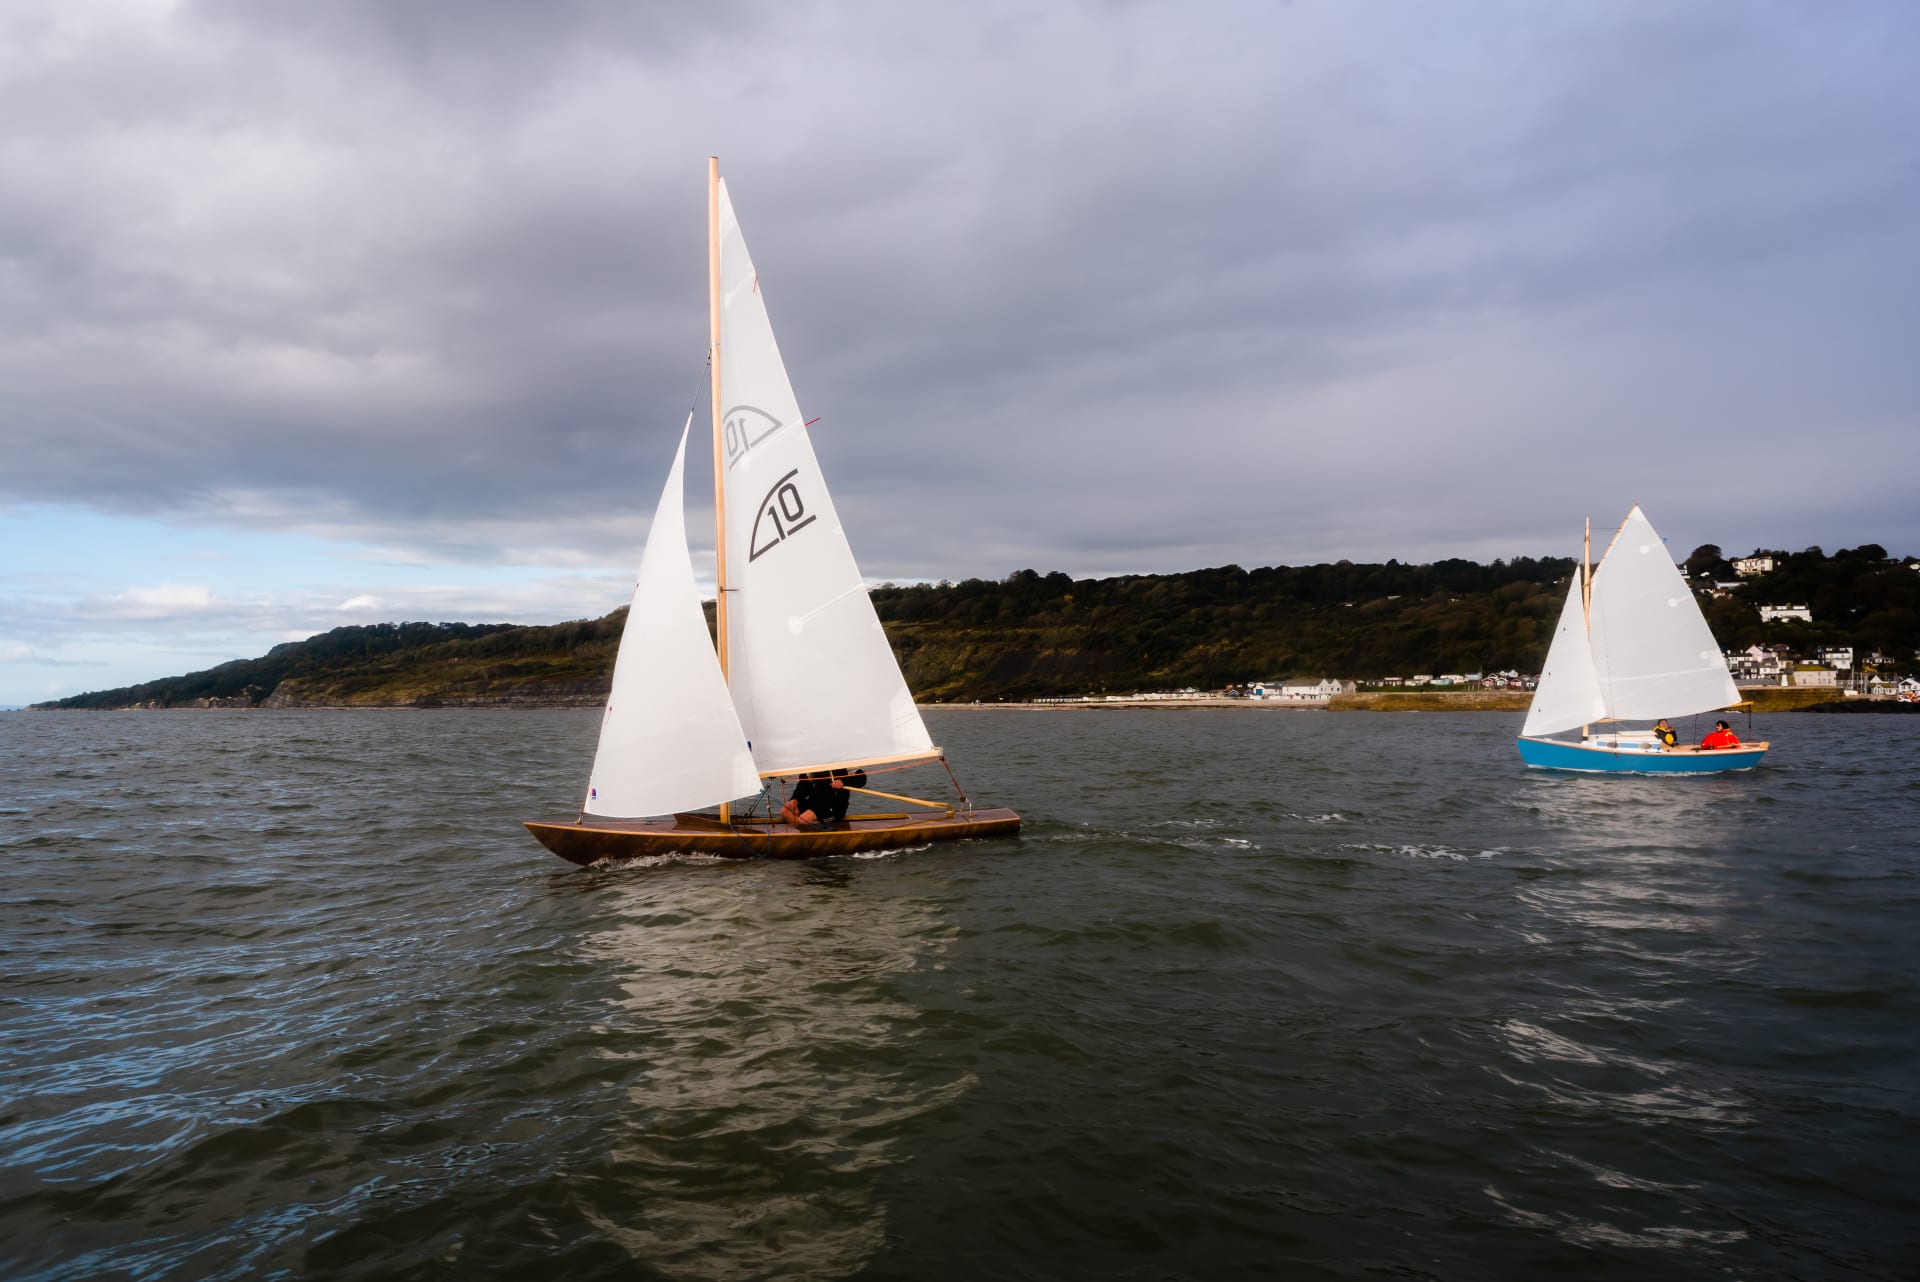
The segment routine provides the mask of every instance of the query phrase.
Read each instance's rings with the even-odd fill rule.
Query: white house
[[[1759,610],[1762,622],[1769,622],[1777,620],[1796,619],[1801,621],[1812,622],[1810,610],[1806,604],[1798,605],[1760,605]]]
[[[1278,698],[1305,701],[1323,701],[1337,694],[1354,692],[1356,683],[1330,678],[1288,680],[1279,684]]]
[[[1797,667],[1793,673],[1793,684],[1798,687],[1835,687],[1838,683],[1838,675],[1832,668],[1815,666],[1816,667]]]
[[[1820,662],[1838,671],[1848,671],[1853,667],[1854,649],[1850,646],[1831,646],[1816,648],[1816,656]]]
[[[1752,577],[1771,572],[1775,567],[1775,559],[1770,556],[1756,556],[1733,560],[1732,565],[1737,575],[1741,577]]]

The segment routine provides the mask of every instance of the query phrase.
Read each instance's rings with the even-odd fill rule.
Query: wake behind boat
[[[868,596],[824,481],[774,337],[759,282],[715,159],[709,166],[710,352],[715,484],[716,636],[708,633],[686,537],[683,485],[689,415],[643,553],[581,816],[574,821],[525,824],[547,849],[575,863],[678,852],[802,858],[1016,833],[1021,820],[1009,809],[976,809],[954,780],[955,801],[926,800],[863,786],[866,773],[946,760],[927,731]],[[815,809],[783,817],[773,790],[809,776],[794,796],[829,798]],[[844,792],[862,793],[911,808],[874,814],[843,814]]]
[[[1642,510],[1634,505],[1597,566],[1590,569],[1587,554],[1572,583],[1517,747],[1529,767],[1580,771],[1661,774],[1715,773],[1753,768],[1770,746],[1766,741],[1721,749],[1665,744],[1652,729],[1622,729],[1618,723],[1688,716],[1738,705],[1741,700],[1719,648],[1692,593]],[[1579,740],[1552,737],[1577,728]]]

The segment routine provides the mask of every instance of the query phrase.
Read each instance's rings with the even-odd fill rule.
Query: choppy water
[[[1527,773],[1512,750],[1513,717],[1229,711],[931,713],[971,792],[1027,816],[1022,838],[839,861],[576,870],[540,850],[517,821],[572,812],[598,721],[594,713],[0,715],[0,1277],[602,1278],[1912,1277],[1920,1250],[1920,725],[1910,718],[1773,716],[1774,756],[1759,773],[1710,779],[1606,779]]]

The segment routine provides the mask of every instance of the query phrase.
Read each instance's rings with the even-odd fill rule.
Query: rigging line
[[[707,385],[709,381],[712,362],[712,353],[709,349],[699,381],[696,388],[696,393],[689,407],[689,417],[695,416],[698,409],[698,404],[703,394],[708,391]]]
[[[958,781],[946,757],[942,755],[938,759],[945,769],[970,818],[971,818],[973,810],[970,800]]]

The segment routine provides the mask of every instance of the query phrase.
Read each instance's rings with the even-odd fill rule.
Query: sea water
[[[0,1275],[9,1278],[950,1278],[1585,1277],[1911,1278],[1920,1252],[1920,721],[1775,715],[1755,728],[1777,744],[1760,770],[1710,778],[1592,777],[1526,771],[1510,715],[983,709],[928,712],[970,796],[1024,814],[1021,837],[808,863],[697,862],[579,871],[544,852],[518,823],[576,812],[599,719],[583,712],[5,714],[0,737]],[[945,776],[925,769],[874,786],[932,796]]]

